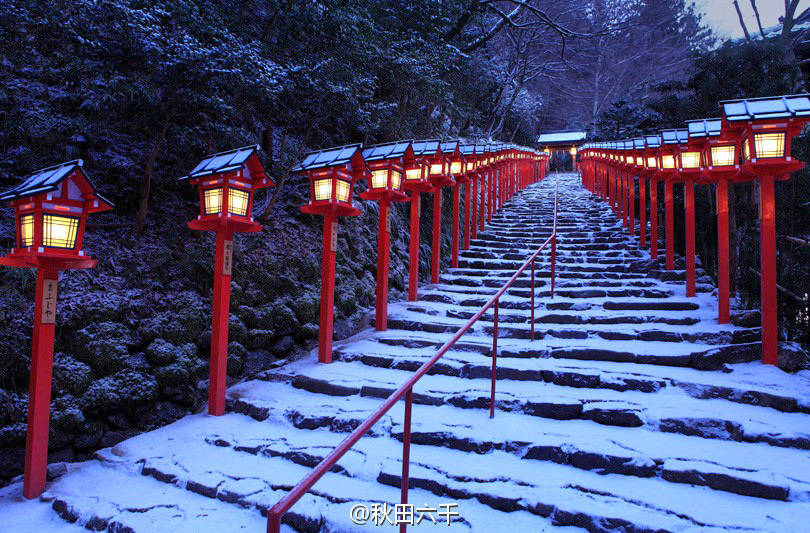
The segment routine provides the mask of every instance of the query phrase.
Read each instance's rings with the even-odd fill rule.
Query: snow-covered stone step
[[[462,409],[448,405],[435,406],[429,403],[414,406],[412,443],[474,453],[480,455],[501,449],[525,460],[563,464],[577,469],[645,478],[657,478],[670,483],[696,484],[693,480],[701,476],[701,484],[720,491],[767,499],[806,501],[810,498],[810,483],[795,478],[794,473],[810,466],[810,454],[803,450],[775,447],[764,444],[716,440],[671,433],[648,431],[641,427],[606,426],[583,420],[566,420],[542,419],[519,413],[498,411],[494,420],[488,419],[488,410]],[[282,410],[286,420],[303,429],[327,428],[333,432],[349,432],[378,406],[380,400],[355,396],[307,395],[279,382],[258,384],[254,382],[237,387],[233,408],[261,420],[266,419],[277,420]],[[392,409],[379,426],[376,434],[381,438],[390,433],[394,438],[401,439],[401,405]],[[669,463],[670,468],[663,467],[670,458],[688,462]],[[682,476],[675,474],[678,469],[692,473]],[[724,475],[711,476],[721,469]],[[288,407],[291,399],[295,408]],[[286,401],[287,408],[278,404]]]
[[[499,366],[496,402],[499,409],[547,418],[590,420],[600,424],[633,427],[644,426],[648,429],[700,437],[748,442],[763,442],[774,446],[810,450],[810,428],[803,427],[809,418],[802,413],[776,413],[765,407],[732,403],[724,399],[705,400],[687,396],[682,389],[672,386],[667,387],[664,381],[641,380],[619,376],[599,382],[600,386],[570,387],[570,375],[552,370],[536,370],[532,361],[511,359]],[[368,348],[358,352],[338,354],[340,361],[327,371],[307,366],[300,373],[291,368],[290,379],[293,386],[317,393],[342,396],[352,394],[385,398],[395,390],[397,384],[406,380],[413,369],[427,360],[430,354],[408,359],[399,356],[396,361]],[[441,366],[424,379],[419,403],[434,405],[445,404],[463,408],[489,409],[490,366],[480,361],[470,363],[467,352],[450,353]],[[577,374],[579,380],[599,381],[599,373]],[[356,376],[360,372],[365,378],[363,387],[356,386]]]

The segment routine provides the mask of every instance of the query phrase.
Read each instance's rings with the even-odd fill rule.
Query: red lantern
[[[415,161],[406,171],[406,179],[403,186],[405,190],[411,191],[410,210],[409,274],[408,301],[416,301],[418,297],[419,251],[421,192],[431,192],[434,188],[429,178],[431,163],[431,156],[440,149],[441,141],[437,140],[425,140],[423,141],[414,141],[412,145]]]
[[[658,181],[661,176],[660,171],[659,159],[658,155],[661,148],[661,137],[657,135],[645,135],[645,169],[650,180],[650,251],[652,259],[657,259],[658,255]]]
[[[718,323],[725,324],[730,321],[730,270],[729,247],[729,221],[728,198],[729,183],[737,180],[740,173],[738,139],[732,132],[722,130],[722,119],[706,119],[687,122],[691,143],[703,143],[703,154],[704,168],[701,178],[701,183],[715,183],[717,194],[718,261]]]
[[[390,203],[410,200],[402,191],[402,183],[406,168],[413,168],[415,157],[411,140],[371,146],[363,150],[363,156],[368,170],[369,184],[368,190],[361,194],[362,198],[376,201],[380,203],[378,226],[378,249],[375,324],[377,331],[387,330],[388,289],[391,223],[390,218]]]
[[[475,168],[475,144],[464,144],[459,146],[462,173],[456,179],[461,183],[465,183],[465,217],[464,240],[464,250],[469,249],[473,223],[472,218],[473,213],[472,206],[474,199],[472,188],[474,184]]]
[[[723,107],[722,130],[738,134],[742,142],[742,172],[759,181],[760,189],[760,254],[761,286],[762,348],[763,361],[768,364],[777,364],[778,335],[776,277],[775,181],[789,179],[791,173],[804,168],[804,163],[791,157],[791,146],[793,137],[799,134],[804,126],[810,119],[810,95],[805,94],[720,102]]]
[[[97,193],[84,171],[82,160],[76,160],[40,170],[31,175],[18,186],[0,195],[0,201],[7,201],[13,209],[16,223],[16,247],[7,255],[0,258],[0,264],[22,268],[37,268],[37,274],[33,328],[23,495],[29,499],[38,497],[45,488],[48,448],[49,418],[58,279],[59,270],[94,268],[98,262],[86,255],[82,249],[86,221],[89,214],[112,209],[113,205]]]
[[[449,173],[453,181],[452,187],[453,195],[452,220],[451,233],[451,268],[458,268],[460,222],[460,185],[466,183],[467,179],[462,170],[463,165],[458,141],[444,141],[440,147],[443,155],[449,166]]]
[[[234,232],[259,232],[263,227],[253,220],[252,207],[255,190],[274,185],[267,177],[258,155],[259,146],[249,146],[208,156],[204,159],[187,175],[179,179],[198,186],[200,203],[200,212],[197,219],[188,223],[189,228],[202,231],[216,231],[216,242],[212,320],[211,349],[209,363],[209,392],[208,413],[219,417],[224,414],[228,342],[228,333]]]
[[[665,194],[665,266],[666,270],[674,270],[674,182],[679,181],[678,164],[678,158],[680,151],[680,143],[688,141],[688,130],[665,130],[661,132],[662,144],[659,157],[660,175],[664,178]]]
[[[322,363],[330,363],[332,359],[333,325],[334,321],[334,295],[338,226],[338,216],[357,216],[362,212],[353,206],[354,185],[357,180],[365,176],[366,172],[360,144],[354,144],[309,153],[291,172],[304,175],[309,179],[310,202],[300,208],[303,213],[323,216],[322,263],[322,278],[320,308],[318,360]]]

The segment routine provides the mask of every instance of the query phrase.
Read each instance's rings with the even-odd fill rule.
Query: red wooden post
[[[496,382],[497,360],[497,347],[499,312],[499,300],[496,298],[494,306],[494,317],[493,340],[492,358],[491,377],[491,387],[490,410],[490,418],[494,417],[495,388]]]
[[[480,207],[479,226],[479,230],[482,231],[484,230],[485,220],[485,210],[486,212],[485,203],[486,175],[486,171],[481,172],[480,195]]]
[[[409,480],[409,469],[410,451],[411,431],[412,409],[412,387],[406,392],[405,399],[405,408],[403,428],[403,450],[402,465],[401,488],[401,504],[404,505],[408,503]],[[402,521],[400,525],[400,532],[405,533],[407,529],[407,521]]]
[[[414,190],[410,202],[410,231],[409,254],[409,273],[408,296],[408,301],[416,301],[418,297],[419,257],[420,221],[420,193]]]
[[[658,212],[658,181],[652,177],[650,180],[650,251],[652,259],[657,259],[658,255],[658,221],[659,217]]]
[[[441,211],[442,203],[442,188],[439,186],[434,189],[433,221],[432,234],[432,247],[431,270],[431,282],[436,285],[439,281],[441,250],[441,223],[442,215]]]
[[[730,276],[729,243],[729,224],[728,195],[729,181],[721,178],[717,183],[717,217],[718,239],[718,323],[727,324],[730,320]]]
[[[477,221],[479,217],[478,206],[478,199],[479,179],[477,176],[472,179],[473,187],[473,192],[470,199],[472,203],[472,211],[470,217],[470,222],[472,239],[477,239],[478,227]]]
[[[44,491],[47,471],[49,422],[53,357],[58,277],[58,270],[45,267],[37,268],[37,273],[33,328],[32,347],[26,441],[23,495],[28,499],[36,498]]]
[[[629,228],[628,199],[628,193],[629,189],[628,184],[628,174],[626,171],[622,171],[620,175],[620,209],[621,211],[623,224],[625,228]]]
[[[686,293],[687,297],[694,297],[696,293],[695,234],[695,220],[694,179],[688,176],[684,182],[685,227],[686,281]]]
[[[554,296],[555,285],[556,269],[556,233],[554,233],[552,237],[551,248],[551,286],[550,295],[552,299]]]
[[[761,318],[763,363],[776,365],[778,358],[777,296],[776,289],[776,233],[775,222],[774,175],[766,175],[759,178],[760,188],[760,246],[761,278]]]
[[[470,248],[471,229],[471,203],[472,205],[471,190],[472,182],[468,181],[465,186],[465,197],[464,208],[465,212],[464,221],[464,249],[467,250]]]
[[[666,265],[667,270],[674,270],[674,225],[673,194],[673,183],[671,179],[665,179],[665,243]]]
[[[320,307],[319,336],[319,349],[318,360],[322,363],[332,363],[333,328],[334,314],[334,296],[336,261],[336,247],[338,223],[336,215],[330,213],[323,216],[324,224],[322,254],[322,273]]]
[[[376,293],[375,324],[376,331],[387,331],[388,289],[389,279],[390,245],[390,200],[387,198],[382,198],[379,202],[378,237],[378,247]]]
[[[642,248],[646,246],[646,178],[643,174],[639,174],[639,208],[640,224],[639,243]]]
[[[628,201],[629,203],[628,207],[629,221],[629,233],[632,238],[635,234],[635,180],[631,170],[627,175],[628,179],[628,187],[629,197]]]
[[[451,265],[454,269],[458,267],[460,222],[460,184],[456,184],[452,189],[453,193],[452,230]]]
[[[487,219],[487,222],[491,222],[493,215],[495,207],[495,184],[496,174],[494,169],[491,164],[489,170],[487,171],[488,187]]]
[[[225,394],[227,375],[228,340],[233,242],[233,230],[221,229],[216,232],[216,243],[213,296],[212,315],[212,324],[209,371],[208,410],[209,414],[220,417],[225,411]]]

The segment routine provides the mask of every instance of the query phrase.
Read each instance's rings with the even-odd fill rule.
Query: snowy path
[[[588,530],[593,531],[805,531],[810,511],[810,372],[790,375],[750,360],[759,356],[758,330],[718,325],[710,280],[699,272],[698,297],[685,298],[682,271],[664,272],[630,240],[608,208],[579,187],[576,176],[561,174],[557,291],[550,299],[547,263],[538,264],[536,341],[529,341],[529,278],[523,276],[501,301],[496,417],[487,417],[492,316],[485,316],[415,388],[410,501],[418,505],[458,502],[460,518],[450,527],[424,522],[415,530],[504,531]],[[550,233],[554,174],[513,198],[462,255],[459,268],[443,275],[440,284],[422,288],[419,302],[391,304],[388,332],[368,331],[336,346],[335,364],[318,366],[309,357],[229,389],[229,413],[219,419],[197,414],[97,453],[98,460],[70,465],[68,473],[51,482],[41,501],[21,502],[19,483],[0,490],[0,531],[264,531],[263,513],[455,332]],[[353,525],[348,512],[356,502],[398,503],[403,409],[399,404],[285,516],[287,531],[394,531],[394,526]]]

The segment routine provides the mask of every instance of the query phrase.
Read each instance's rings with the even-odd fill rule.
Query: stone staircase
[[[791,374],[750,361],[759,357],[758,329],[718,325],[710,280],[700,272],[697,298],[685,298],[682,271],[666,272],[635,245],[606,206],[579,187],[577,176],[562,173],[530,187],[509,201],[438,285],[423,287],[418,301],[391,304],[388,332],[367,331],[336,346],[335,363],[318,366],[312,357],[271,370],[229,389],[229,411],[224,417],[192,416],[97,453],[97,460],[69,465],[67,472],[51,482],[41,501],[18,502],[19,484],[0,489],[0,531],[18,523],[32,531],[264,531],[264,512],[275,503],[481,307],[550,234],[555,178],[561,186],[555,298],[551,299],[547,253],[537,265],[535,341],[529,340],[529,276],[522,276],[500,301],[496,417],[488,417],[492,314],[486,314],[414,388],[410,501],[418,506],[458,502],[458,514],[449,531],[540,531],[561,529],[597,531],[806,531],[810,508],[810,372]],[[403,404],[391,410],[284,518],[287,531],[377,531],[380,526],[352,524],[349,510],[357,503],[399,503]],[[434,531],[437,526],[427,520],[413,529]]]

